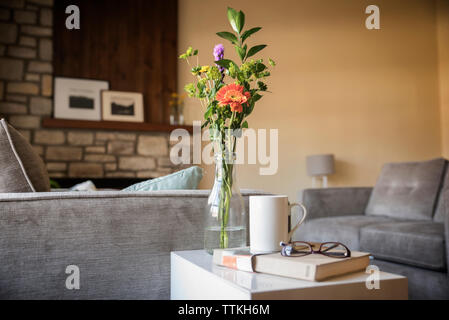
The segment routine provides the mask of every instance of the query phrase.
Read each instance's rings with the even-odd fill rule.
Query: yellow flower
[[[201,73],[205,73],[209,71],[210,67],[211,66],[202,66],[202,68],[200,70]]]

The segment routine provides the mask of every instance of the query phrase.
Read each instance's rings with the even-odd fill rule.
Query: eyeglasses
[[[281,255],[289,257],[299,257],[311,254],[323,254],[323,255],[335,258],[346,258],[351,256],[351,252],[344,244],[337,242],[313,243],[306,242],[302,241],[293,241],[295,242],[287,243],[281,242],[280,245],[282,246]],[[319,244],[319,249],[314,251],[314,247],[316,248]]]

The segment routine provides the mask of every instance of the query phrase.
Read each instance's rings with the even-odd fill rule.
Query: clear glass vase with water
[[[208,199],[208,203],[205,212],[205,230],[204,247],[207,252],[213,254],[213,249],[220,248],[228,248],[243,247],[247,245],[246,241],[247,227],[247,215],[242,197],[236,181],[236,166],[235,161],[236,157],[236,153],[223,153],[217,152],[214,156],[216,166],[215,169],[215,177],[214,184]]]

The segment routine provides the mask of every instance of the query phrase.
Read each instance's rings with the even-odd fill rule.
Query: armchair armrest
[[[354,215],[363,215],[372,191],[372,187],[345,187],[343,188],[306,189],[304,189],[300,200],[308,210],[308,219],[314,219],[324,217]]]

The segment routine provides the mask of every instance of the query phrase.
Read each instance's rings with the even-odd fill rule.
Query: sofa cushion
[[[444,233],[444,225],[440,223],[430,222],[406,221],[394,222],[366,226],[361,229],[360,238],[360,249],[369,252],[376,258],[434,270],[444,270],[446,267]]]
[[[443,181],[442,182],[440,192],[439,192],[437,205],[434,217],[434,222],[444,223],[445,217],[444,203],[443,194],[444,191],[449,189],[449,168],[448,161],[446,161],[446,170]]]
[[[0,119],[0,126],[0,193],[25,192],[43,192],[50,191],[49,177],[43,162],[25,138],[16,130],[6,123],[5,119]]]
[[[445,165],[445,160],[441,158],[423,162],[393,163],[385,164],[382,169],[380,176],[373,190],[365,212],[367,215],[386,216],[399,219],[422,220],[431,220]]]
[[[300,226],[293,236],[293,240],[298,241],[308,241],[317,242],[336,241],[341,242],[347,246],[352,250],[359,250],[359,232],[361,227],[376,224],[385,223],[393,220],[387,217],[382,217],[358,215],[346,216],[330,217],[307,220],[304,224]]]

